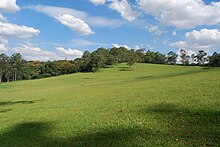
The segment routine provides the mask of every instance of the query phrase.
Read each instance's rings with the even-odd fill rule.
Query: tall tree
[[[10,61],[11,62],[13,69],[13,81],[16,81],[17,79],[17,78],[22,70],[22,68],[24,61],[20,53],[15,53],[11,56]]]
[[[144,63],[144,53],[145,49],[137,49],[135,52],[137,58],[137,62]]]
[[[0,82],[2,82],[2,78],[5,73],[7,72],[7,68],[5,67],[7,67],[8,57],[7,55],[3,53],[4,54],[0,54]]]
[[[137,55],[135,54],[135,50],[130,50],[128,56],[127,63],[128,61],[127,65],[129,65],[131,67],[134,65],[137,59]]]
[[[191,54],[191,64],[194,65],[196,61],[196,55],[195,54]]]
[[[180,56],[181,60],[180,60],[183,65],[186,65],[187,63],[187,57],[188,59],[187,53],[185,49],[181,49],[180,52]]]
[[[199,50],[197,56],[196,54],[197,61],[199,65],[204,65],[205,62],[207,58],[206,57],[207,53],[203,50]]]
[[[170,51],[167,55],[167,63],[170,64],[176,64],[177,59],[178,55],[172,51]]]
[[[212,56],[209,56],[209,64],[212,66],[218,66],[219,68],[220,64],[220,54],[219,54],[216,52],[214,52]]]

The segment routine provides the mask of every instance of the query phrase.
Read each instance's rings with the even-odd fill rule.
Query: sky
[[[0,53],[5,53],[9,55],[13,53],[21,53],[26,60],[43,60],[41,61],[53,60],[74,59],[80,57],[86,49],[91,52],[100,47],[107,48],[124,46],[129,49],[136,49],[143,48],[146,50],[158,51],[165,54],[171,51],[177,52],[181,49],[186,49],[189,54],[197,52],[199,50],[203,50],[210,54],[214,52],[220,52],[220,2],[212,0],[0,0]]]

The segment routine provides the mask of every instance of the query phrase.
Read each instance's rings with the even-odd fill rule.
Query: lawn
[[[0,84],[0,147],[28,146],[39,147],[44,146],[49,147],[60,146],[83,147],[126,146],[124,147],[145,146],[220,146],[220,68],[212,68],[177,66],[146,64],[136,64],[136,70],[128,70],[127,64],[120,64],[111,68],[102,69],[94,75],[91,73],[80,73],[36,80],[22,81]]]

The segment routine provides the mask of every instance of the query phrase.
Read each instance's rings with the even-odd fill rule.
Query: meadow
[[[26,146],[41,147],[45,146],[49,147],[60,146],[93,147],[113,146],[117,147],[152,146],[220,146],[220,68],[207,68],[195,66],[179,66],[147,64],[135,64],[136,70],[130,70],[126,64],[120,64],[110,68],[105,68],[101,69],[93,75],[92,73],[80,73],[36,80],[20,81],[0,84],[0,147],[21,147]]]

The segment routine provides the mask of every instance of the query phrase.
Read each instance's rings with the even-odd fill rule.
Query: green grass
[[[125,64],[121,64],[111,68],[102,69],[96,73],[94,78],[92,73],[81,73],[37,80],[23,81],[0,84],[0,147],[29,146],[37,147],[44,146],[80,146],[94,147],[102,146],[124,146],[129,147],[140,146],[220,146],[220,68],[207,69],[200,67],[191,67],[143,64],[136,64],[136,71],[132,70],[127,70]]]

